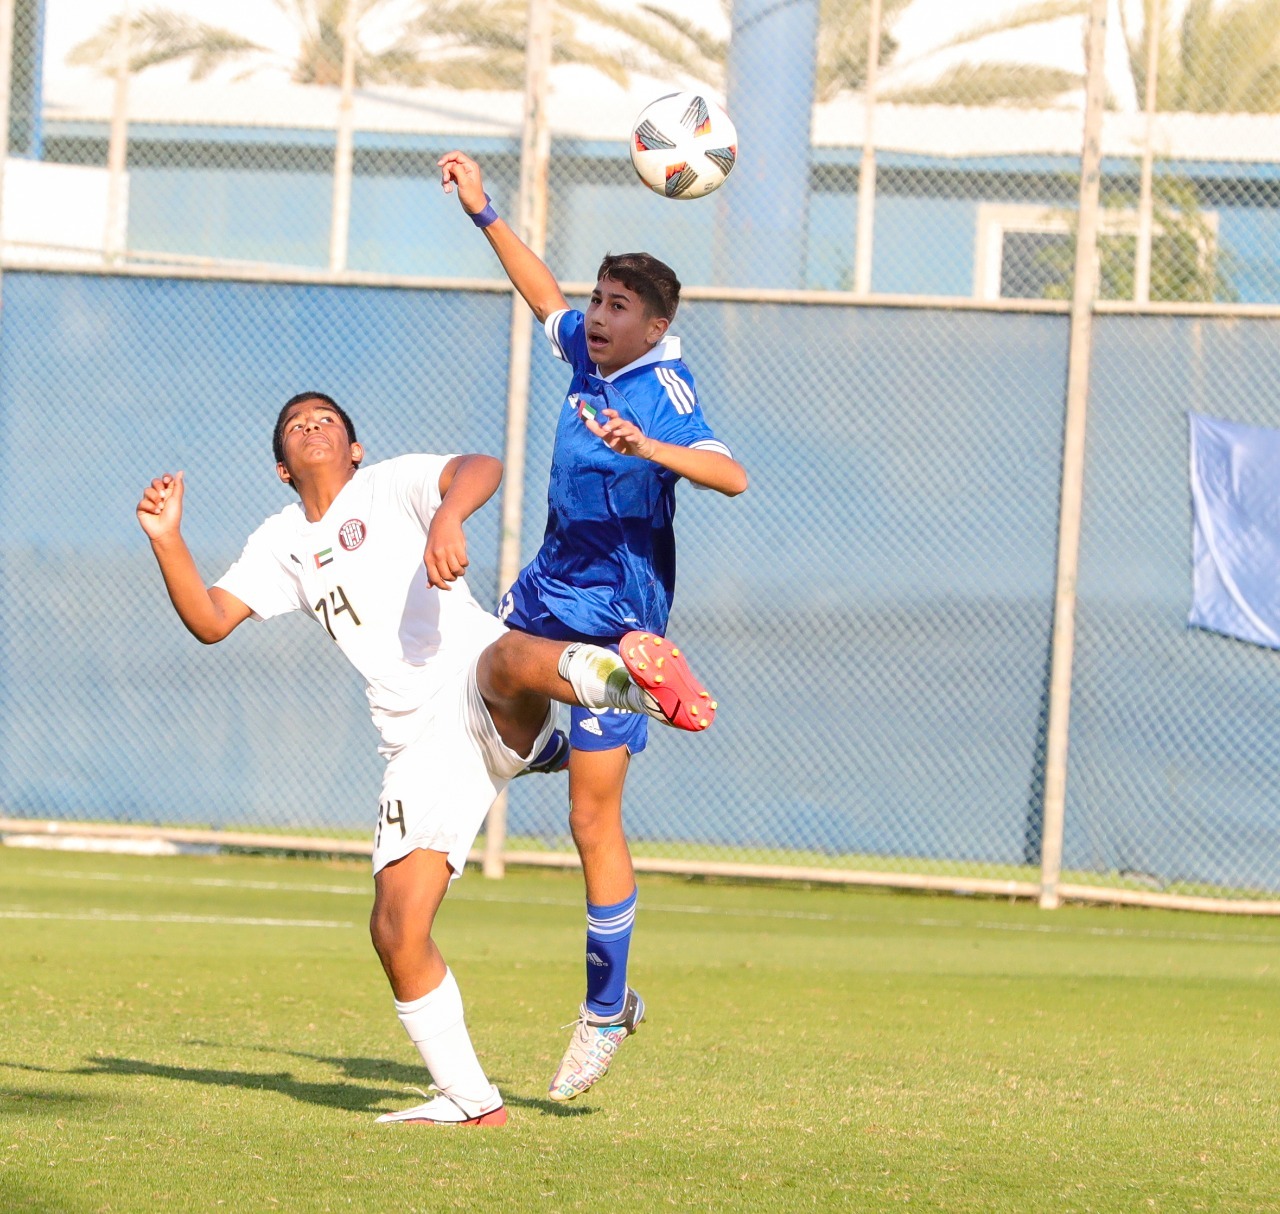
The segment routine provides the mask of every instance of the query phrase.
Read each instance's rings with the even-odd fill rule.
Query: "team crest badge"
[[[367,534],[367,529],[364,523],[357,519],[347,520],[340,528],[338,535],[339,541],[344,550],[350,552],[358,548],[363,542]]]

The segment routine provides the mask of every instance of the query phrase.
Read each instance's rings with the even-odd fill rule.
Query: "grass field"
[[[515,873],[499,884],[470,873],[445,902],[438,935],[462,986],[474,1040],[513,1113],[505,1130],[375,1126],[375,1113],[418,1102],[425,1075],[397,1022],[365,929],[371,885],[365,864],[226,856],[159,858],[0,850],[0,1211],[250,1210],[698,1210],[1207,1211],[1280,1210],[1280,921],[1096,908],[1052,912],[992,900],[645,879],[632,976],[650,1004],[650,1019],[599,1088],[565,1108],[543,1095],[581,993],[581,881],[574,873]]]

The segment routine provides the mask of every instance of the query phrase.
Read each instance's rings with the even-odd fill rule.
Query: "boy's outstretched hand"
[[[184,487],[183,472],[179,471],[176,475],[167,473],[154,479],[144,491],[137,508],[137,517],[142,528],[150,539],[155,540],[175,533],[179,530],[182,514]]]
[[[446,194],[457,190],[459,200],[464,210],[471,215],[477,214],[484,209],[488,202],[479,165],[473,158],[457,150],[444,154],[437,163],[441,171],[442,187]]]
[[[595,418],[582,414],[582,421],[589,431],[599,437],[613,450],[619,453],[647,459],[652,458],[654,444],[635,423],[621,417],[617,410],[606,408],[600,414],[608,420],[602,426]]]

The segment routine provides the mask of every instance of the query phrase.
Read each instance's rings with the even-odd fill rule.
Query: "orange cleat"
[[[654,709],[648,713],[676,728],[692,732],[702,732],[713,723],[718,705],[695,678],[681,650],[666,638],[653,633],[634,631],[623,636],[619,644],[619,653],[632,679],[653,703]]]

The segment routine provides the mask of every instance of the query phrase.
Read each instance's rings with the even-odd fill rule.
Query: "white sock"
[[[612,708],[654,716],[666,722],[653,697],[633,682],[621,658],[610,650],[578,641],[570,645],[562,653],[558,661],[558,674],[571,684],[579,703],[592,711],[599,712]]]
[[[395,1001],[397,1014],[409,1037],[419,1051],[436,1087],[457,1101],[478,1110],[491,1099],[491,1085],[478,1060],[465,1025],[463,1006],[459,989],[451,970],[447,970],[440,986],[416,1000],[407,1002]]]

